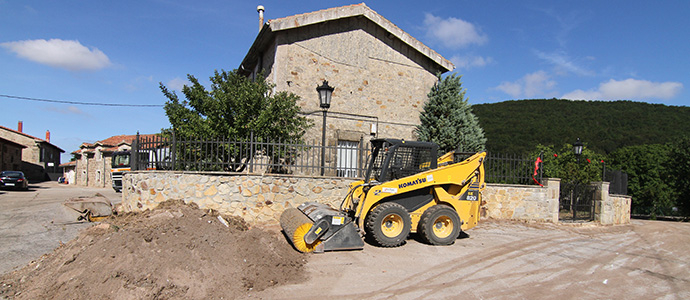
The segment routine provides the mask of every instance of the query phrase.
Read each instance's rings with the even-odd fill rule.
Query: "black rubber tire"
[[[378,245],[384,247],[397,247],[405,244],[411,229],[411,219],[410,215],[402,205],[390,202],[386,202],[378,205],[373,208],[367,216],[365,222],[366,231],[369,239]],[[386,226],[384,223],[389,217],[400,221],[400,233],[394,236],[386,235],[382,229]]]
[[[453,244],[460,234],[460,219],[456,211],[451,207],[444,205],[435,205],[426,210],[422,215],[418,227],[418,233],[420,233],[423,240],[432,245],[449,245]],[[438,230],[434,230],[437,224],[448,232],[442,236],[439,236]]]

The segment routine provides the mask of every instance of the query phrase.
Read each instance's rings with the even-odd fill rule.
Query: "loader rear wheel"
[[[396,247],[404,244],[410,232],[411,222],[411,217],[405,208],[400,204],[388,202],[378,205],[371,210],[366,219],[365,225],[370,239],[381,247]]]
[[[426,242],[433,245],[452,245],[458,237],[460,232],[460,220],[458,215],[454,209],[445,205],[435,205],[426,210],[420,219],[418,231]]]

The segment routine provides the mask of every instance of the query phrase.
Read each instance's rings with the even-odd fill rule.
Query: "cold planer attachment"
[[[354,250],[363,249],[364,243],[352,219],[344,212],[332,208],[324,204],[313,202],[306,202],[295,208],[286,209],[282,214],[280,218],[281,226],[287,237],[297,250],[301,252],[319,252],[338,250]]]

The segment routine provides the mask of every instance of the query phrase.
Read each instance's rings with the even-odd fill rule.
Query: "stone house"
[[[72,161],[61,164],[60,167],[63,171],[63,175],[64,181],[63,183],[68,184],[76,184],[76,161]]]
[[[131,150],[132,143],[135,139],[137,135],[118,135],[93,143],[82,143],[79,149],[71,153],[75,156],[75,162],[73,166],[68,166],[67,172],[71,169],[74,171],[72,180],[67,183],[71,184],[93,187],[112,187],[111,173],[112,165],[112,153],[119,151],[127,151]],[[148,137],[156,135],[139,135],[142,137]],[[64,178],[69,178],[70,174],[66,173]]]
[[[455,69],[452,63],[362,3],[354,5],[333,8],[271,20],[262,25],[256,38],[238,69],[246,76],[254,78],[262,72],[267,80],[275,84],[275,90],[291,92],[302,97],[298,104],[305,115],[314,120],[314,125],[305,136],[307,143],[320,144],[323,116],[315,88],[325,80],[334,88],[331,105],[327,113],[326,146],[357,147],[362,140],[366,145],[371,137],[390,137],[416,140],[414,129],[419,123],[419,116],[430,89],[437,80],[436,74]]]
[[[21,171],[22,159],[21,161],[22,150],[27,147],[25,146],[0,137],[0,170],[3,171],[9,170],[10,171]]]
[[[38,181],[55,179],[62,174],[59,169],[60,161],[60,154],[66,152],[55,145],[50,143],[50,132],[46,130],[46,136],[45,140],[29,135],[23,132],[23,122],[19,120],[17,131],[6,127],[0,126],[0,137],[26,147],[21,154],[21,160],[22,162],[21,169],[30,181]]]

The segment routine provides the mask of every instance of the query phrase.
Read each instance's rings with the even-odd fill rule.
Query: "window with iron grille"
[[[358,163],[358,157],[357,153],[359,142],[352,141],[338,140],[337,157],[337,177],[357,177]]]

